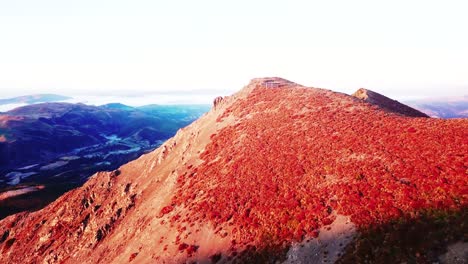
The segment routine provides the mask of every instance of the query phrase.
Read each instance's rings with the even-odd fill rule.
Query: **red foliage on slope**
[[[243,101],[234,104],[226,111],[224,116],[233,115],[241,119],[237,124],[225,128],[215,135],[201,156],[205,163],[189,170],[178,178],[178,190],[171,204],[191,209],[189,215],[181,218],[183,222],[191,223],[196,219],[209,219],[217,228],[231,230],[231,235],[240,243],[260,246],[275,245],[283,241],[300,240],[305,236],[317,236],[317,229],[334,221],[333,211],[352,217],[352,221],[362,227],[381,224],[402,216],[410,217],[425,209],[450,209],[467,207],[468,122],[464,120],[441,120],[422,118],[408,118],[384,112],[374,106],[358,102],[349,96],[318,89],[291,87],[269,89],[259,86]]]

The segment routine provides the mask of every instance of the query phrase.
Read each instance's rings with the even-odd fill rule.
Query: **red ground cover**
[[[424,118],[408,118],[380,111],[377,107],[362,103],[348,96],[317,89],[294,88],[268,89],[257,87],[246,100],[235,103],[224,116],[233,115],[241,119],[239,123],[225,128],[215,135],[200,157],[206,162],[197,167],[187,168],[187,173],[180,175],[178,182],[179,188],[172,201],[174,208],[181,206],[191,209],[190,214],[174,220],[186,223],[208,220],[220,229],[228,229],[237,240],[232,243],[264,245],[276,244],[282,241],[301,240],[305,235],[315,237],[319,227],[330,224],[334,219],[332,212],[351,216],[353,222],[362,227],[381,224],[399,217],[412,217],[422,210],[433,209],[448,210],[466,208],[468,189],[468,120],[443,120]],[[164,207],[162,215],[172,211],[172,207]]]

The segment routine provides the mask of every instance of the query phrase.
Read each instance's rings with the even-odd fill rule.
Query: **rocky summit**
[[[443,120],[424,117],[378,104],[371,104],[352,96],[323,89],[306,87],[280,78],[262,78],[253,80],[239,92],[231,96],[217,98],[211,111],[179,132],[156,150],[111,172],[98,172],[81,187],[68,192],[40,211],[9,216],[0,222],[0,263],[343,263],[429,263],[436,261],[449,263],[466,249],[468,165],[468,119]]]

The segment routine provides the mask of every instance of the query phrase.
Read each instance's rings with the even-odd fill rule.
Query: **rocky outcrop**
[[[223,97],[221,96],[219,96],[215,98],[213,103],[213,107],[216,108],[217,108],[222,101],[223,101]]]
[[[399,114],[410,117],[430,117],[424,113],[417,110],[380,94],[364,88],[360,88],[351,96],[353,96],[366,102],[370,103],[379,107],[387,111]]]

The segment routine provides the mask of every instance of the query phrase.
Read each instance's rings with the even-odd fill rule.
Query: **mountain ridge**
[[[190,123],[207,110],[205,106],[148,106],[143,109],[130,107],[120,104],[100,106],[91,106],[82,104],[60,103],[41,103],[22,107],[0,114],[0,197],[0,219],[15,212],[40,209],[66,191],[81,185],[93,174],[98,171],[113,170],[145,153],[154,149],[176,133],[178,129]]]
[[[72,97],[54,94],[34,94],[32,95],[28,95],[15,97],[7,98],[0,98],[0,105],[9,104],[16,104],[23,103],[30,104],[42,102],[47,102],[62,101],[70,99],[72,99]]]
[[[385,110],[411,117],[429,117],[428,115],[420,111],[410,107],[395,100],[393,100],[385,96],[373,91],[363,88],[361,88],[351,95],[357,98],[364,101],[378,106]]]
[[[236,94],[217,99],[216,107],[189,126],[178,131],[176,135],[154,151],[111,172],[98,172],[82,187],[69,192],[41,211],[14,215],[0,221],[2,260],[14,263],[41,261],[94,263],[98,262],[177,263],[196,261],[201,263],[232,262],[277,262],[292,263],[296,260],[311,260],[310,252],[316,254],[316,261],[337,261],[358,233],[372,225],[379,225],[402,217],[417,218],[421,210],[465,210],[467,202],[463,192],[467,177],[462,177],[468,148],[466,140],[468,124],[466,120],[443,120],[405,117],[388,112],[347,95],[322,89],[308,88],[276,78],[255,79]],[[419,257],[423,260],[432,256],[421,252]],[[458,241],[458,235],[446,242]]]

